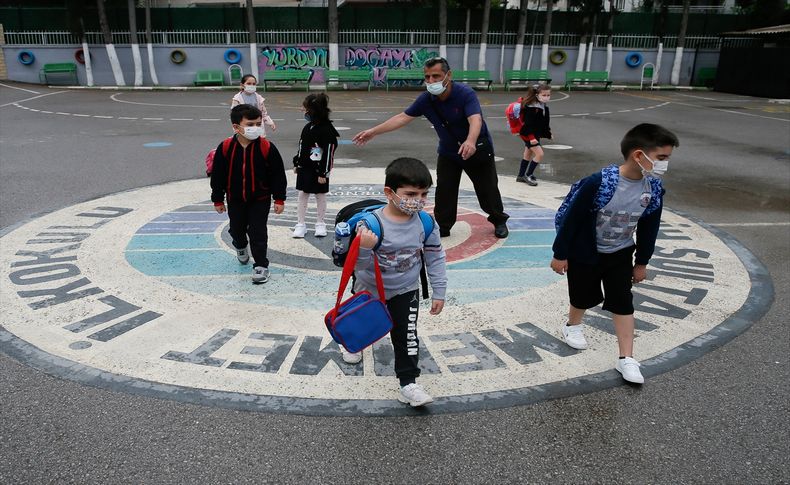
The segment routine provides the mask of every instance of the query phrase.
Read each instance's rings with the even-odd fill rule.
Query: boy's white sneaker
[[[261,266],[257,266],[253,268],[252,280],[253,284],[262,284],[267,282],[269,278],[270,272],[269,274],[269,269]]]
[[[322,223],[316,223],[315,226],[315,236],[318,237],[323,237],[327,236],[327,231],[326,224]]]
[[[350,352],[345,349],[341,344],[340,347],[341,353],[344,362],[350,364],[357,364],[361,362],[363,357],[362,355],[362,351],[356,352]]]
[[[588,348],[588,344],[584,335],[583,328],[583,324],[579,324],[575,325],[563,325],[561,331],[565,342],[571,347],[578,350],[583,350]]]
[[[306,224],[296,224],[293,231],[293,238],[304,238],[306,234],[307,230],[307,228]]]
[[[401,388],[399,393],[398,400],[403,403],[408,404],[413,407],[423,406],[432,402],[433,402],[433,398],[428,394],[425,391],[419,384],[413,383]]]
[[[236,248],[237,257],[238,261],[242,264],[244,265],[248,264],[250,258],[249,251],[249,246],[247,246],[241,249]]]
[[[640,363],[631,357],[626,357],[623,359],[617,359],[616,370],[622,374],[623,379],[629,382],[639,384],[644,383],[644,378],[640,371]]]

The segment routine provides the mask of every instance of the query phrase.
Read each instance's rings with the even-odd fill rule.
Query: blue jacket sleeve
[[[560,260],[567,260],[574,240],[579,232],[583,230],[583,225],[589,223],[589,218],[594,208],[594,199],[601,181],[599,173],[598,174],[585,178],[567,209],[564,219],[557,232],[554,243],[552,247],[555,259]]]
[[[647,265],[654,251],[660,224],[663,207],[663,196],[664,190],[662,189],[662,193],[661,202],[658,208],[651,213],[639,219],[636,231],[636,244],[635,263],[639,265]]]

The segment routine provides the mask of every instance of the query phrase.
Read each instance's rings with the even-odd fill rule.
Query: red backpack
[[[212,172],[215,153],[217,149],[212,149],[207,155],[205,160],[206,168],[206,175],[210,176]],[[261,152],[265,158],[267,158],[270,150],[270,142],[265,138],[261,138],[261,143],[259,144]],[[227,158],[229,149],[234,136],[231,136],[222,141],[222,154]]]
[[[523,122],[520,115],[521,106],[524,98],[519,97],[517,101],[510,103],[507,107],[505,111],[506,117],[511,133],[515,135],[519,133],[523,125]]]

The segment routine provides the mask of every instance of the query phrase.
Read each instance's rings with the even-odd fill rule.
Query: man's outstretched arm
[[[412,121],[417,118],[408,115],[403,112],[390,118],[384,122],[369,129],[360,132],[354,136],[352,140],[355,145],[362,146],[377,135],[393,131],[401,128]]]

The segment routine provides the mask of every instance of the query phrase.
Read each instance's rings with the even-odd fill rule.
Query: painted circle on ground
[[[503,161],[504,159],[503,157],[495,156],[494,158],[495,162]]]
[[[335,158],[334,160],[334,164],[337,165],[351,165],[358,164],[362,162],[362,160],[349,158]]]
[[[158,148],[172,146],[172,142],[149,142],[151,143],[146,143],[142,146],[149,148]]]
[[[569,150],[573,148],[572,146],[559,144],[551,144],[547,145],[543,145],[541,146],[545,149],[554,150]]]
[[[341,127],[337,126],[334,128],[338,131],[346,131],[352,129],[349,127]]]
[[[323,325],[323,316],[334,304],[340,273],[328,257],[332,239],[313,236],[314,206],[308,211],[308,237],[297,241],[290,236],[296,214],[291,191],[284,214],[269,216],[269,254],[272,277],[266,285],[251,285],[251,267],[239,265],[229,244],[226,215],[213,211],[205,178],[128,191],[58,210],[7,232],[0,243],[1,291],[6,317],[0,330],[0,350],[32,366],[74,381],[127,392],[224,407],[272,412],[326,415],[399,415],[420,412],[396,402],[397,384],[392,367],[393,353],[388,338],[365,350],[362,365],[346,365]],[[423,300],[419,318],[421,383],[436,398],[428,412],[460,412],[518,405],[622,384],[613,366],[617,348],[609,316],[597,308],[587,314],[589,350],[580,352],[566,346],[557,332],[567,312],[567,283],[548,268],[553,237],[553,214],[568,186],[545,182],[529,189],[504,177],[499,182],[512,231],[506,240],[496,239],[468,184],[461,187],[458,219],[451,236],[442,240],[447,255],[449,287],[445,312],[431,317]],[[773,294],[766,271],[752,255],[734,241],[683,216],[666,211],[652,264],[652,280],[634,287],[637,322],[636,355],[648,377],[683,364],[741,332],[766,308]],[[381,169],[337,168],[332,175],[345,183],[331,186],[328,221],[339,208],[359,199],[382,198]]]

